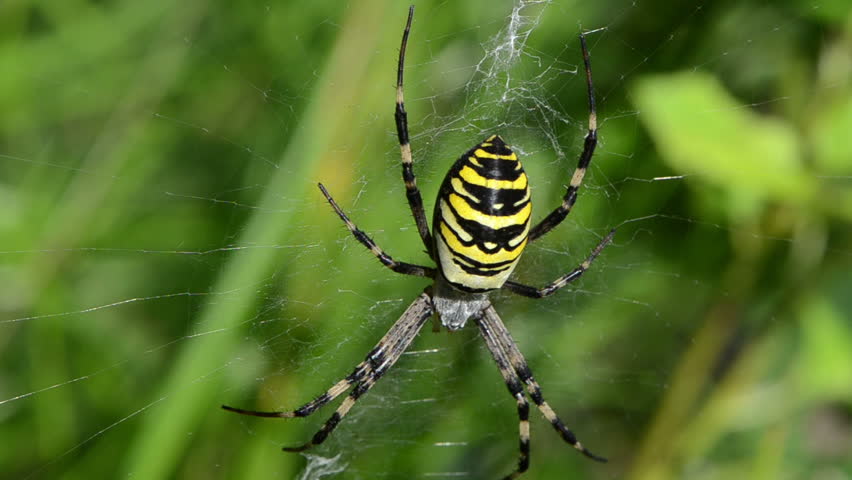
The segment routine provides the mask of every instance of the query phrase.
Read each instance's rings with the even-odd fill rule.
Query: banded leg
[[[335,211],[358,241],[372,252],[383,265],[397,273],[416,276],[434,278],[436,272],[434,268],[417,265],[396,261],[382,250],[371,238],[354,224],[342,210],[323,185],[320,182],[318,185],[322,193]]]
[[[482,321],[479,317],[476,322],[488,348],[502,376],[511,395],[516,399],[519,421],[519,449],[518,466],[516,470],[502,480],[511,480],[516,478],[528,469],[530,460],[530,437],[529,414],[529,405],[524,394],[521,381],[512,367],[508,354],[502,346],[490,323]]]
[[[505,282],[502,288],[517,294],[531,298],[538,299],[548,296],[580,277],[588,270],[591,264],[601,252],[611,241],[615,233],[614,228],[593,250],[587,259],[572,271],[567,274],[560,277],[551,283],[541,288],[533,287],[510,281]]]
[[[545,417],[564,440],[586,456],[600,462],[606,462],[607,460],[590,452],[579,442],[573,432],[567,428],[554,411],[544,399],[540,386],[534,378],[523,356],[500,318],[492,306],[488,306],[483,312],[481,321],[493,334],[500,346],[506,353],[513,369],[521,380],[525,383],[530,396],[533,401]]]
[[[570,212],[577,198],[577,194],[593,155],[597,144],[597,129],[596,108],[589,53],[587,48],[584,34],[579,35],[584,62],[587,85],[589,110],[590,109],[588,131],[584,141],[584,146],[561,205],[531,229],[529,233],[529,241],[531,242],[542,236],[561,223]]]
[[[413,171],[413,163],[407,121],[407,113],[404,107],[403,81],[405,53],[414,12],[413,4],[409,9],[408,19],[402,38],[398,62],[395,114],[395,120],[402,161],[402,174],[405,185],[407,199],[420,236],[430,256],[434,260],[433,249],[433,244],[426,216],[424,210],[422,198],[416,183],[416,178]]]
[[[408,347],[419,332],[423,325],[434,312],[429,295],[423,292],[408,308],[397,322],[382,340],[387,342],[390,346],[381,353],[371,353],[366,360],[369,364],[370,370],[362,380],[358,381],[353,390],[343,401],[332,415],[314,435],[310,441],[302,445],[294,447],[283,447],[282,450],[290,452],[301,452],[324,442],[357,401],[361,397],[369,391],[375,384],[396,362]]]
[[[260,411],[248,410],[222,405],[223,409],[239,414],[262,417],[284,418],[307,417],[323,406],[332,401],[354,385],[359,384],[366,378],[374,374],[376,370],[388,356],[392,356],[400,347],[400,343],[409,342],[410,331],[415,327],[419,330],[419,315],[431,315],[431,301],[426,293],[422,293],[408,308],[400,318],[370,352],[365,359],[354,368],[353,372],[336,383],[325,392],[306,404],[292,411]]]

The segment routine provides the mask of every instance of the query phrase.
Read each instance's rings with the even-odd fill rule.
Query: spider
[[[223,406],[225,410],[246,415],[283,418],[306,417],[347,391],[353,389],[308,443],[295,447],[284,447],[283,451],[300,452],[322,443],[356,403],[396,363],[430,317],[436,316],[435,328],[440,329],[437,320],[450,331],[460,330],[469,319],[476,324],[511,394],[516,399],[519,422],[519,455],[517,468],[504,479],[514,479],[528,469],[530,450],[529,404],[523,390],[565,441],[587,457],[602,462],[607,460],[592,453],[581,444],[544,399],[540,388],[518,347],[488,299],[488,292],[501,288],[520,295],[536,299],[548,296],[580,277],[611,240],[615,231],[610,231],[579,266],[540,289],[508,280],[526,244],[540,238],[560,223],[571,210],[597,143],[596,111],[589,54],[583,33],[579,37],[584,62],[589,106],[589,125],[582,152],[560,206],[530,229],[531,203],[527,177],[516,155],[500,136],[492,135],[462,155],[449,170],[440,188],[433,217],[433,232],[429,228],[412,167],[412,156],[403,97],[404,58],[414,11],[411,5],[403,34],[398,58],[395,119],[402,160],[402,172],[407,198],[420,237],[431,259],[438,265],[434,268],[396,261],[352,222],[320,182],[319,189],[355,238],[375,255],[382,264],[397,273],[430,278],[434,281],[411,304],[386,334],[349,375],[339,381],[318,397],[293,411],[255,411]]]

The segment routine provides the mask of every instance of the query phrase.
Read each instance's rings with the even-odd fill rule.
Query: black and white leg
[[[399,319],[371,351],[362,362],[357,365],[351,374],[336,383],[324,393],[306,404],[292,411],[257,411],[240,409],[223,405],[223,409],[240,414],[263,417],[290,418],[308,416],[354,386],[353,390],[343,401],[337,409],[308,443],[297,447],[283,447],[285,451],[302,451],[323,442],[360,397],[368,391],[395,363],[412,342],[424,324],[433,313],[430,296],[424,292],[409,306]]]
[[[358,400],[374,386],[378,381],[396,362],[412,342],[426,321],[434,312],[429,295],[423,293],[403,314],[386,337],[390,345],[385,352],[379,355],[368,356],[370,371],[365,378],[357,383],[352,391],[308,443],[295,447],[284,447],[283,451],[300,452],[322,443],[336,427]]]
[[[408,275],[434,278],[436,272],[434,268],[395,261],[392,257],[387,254],[365,233],[354,224],[342,210],[323,185],[320,182],[318,185],[322,193],[335,211],[356,239],[373,253],[379,260],[382,264],[395,272]]]
[[[409,9],[408,17],[401,43],[398,61],[395,113],[395,119],[402,160],[402,174],[405,185],[407,199],[417,227],[418,232],[429,255],[434,259],[433,245],[427,219],[424,210],[422,198],[416,183],[416,179],[413,169],[413,163],[407,121],[407,114],[404,107],[403,85],[404,63],[406,49],[414,12],[413,4]]]
[[[611,241],[615,233],[614,228],[599,243],[593,250],[584,262],[567,274],[563,275],[551,283],[545,286],[540,288],[529,286],[515,282],[508,281],[501,287],[516,294],[536,299],[543,298],[552,294],[558,290],[582,276],[589,268],[591,264],[601,252]]]
[[[524,393],[521,381],[511,364],[508,354],[502,346],[497,334],[493,329],[493,324],[479,317],[476,322],[488,348],[502,376],[511,395],[516,399],[519,422],[519,453],[517,469],[503,480],[511,480],[516,478],[528,469],[530,460],[530,441],[529,404]]]
[[[533,376],[522,354],[492,305],[484,310],[480,323],[485,325],[499,344],[500,348],[505,352],[513,369],[521,381],[525,383],[531,399],[549,422],[565,441],[586,456],[597,461],[606,462],[606,459],[596,455],[585,448],[577,439],[573,432],[567,428],[554,411],[544,399],[539,385]]]
[[[579,35],[584,62],[587,85],[589,110],[590,109],[588,131],[584,141],[584,146],[561,205],[531,229],[529,235],[529,242],[534,241],[548,232],[562,222],[570,212],[577,198],[578,192],[597,145],[597,124],[595,100],[589,53],[586,45],[585,34]]]

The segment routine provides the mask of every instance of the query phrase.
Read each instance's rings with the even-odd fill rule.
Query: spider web
[[[405,202],[391,113],[393,71],[405,8],[267,5],[235,12],[216,6],[135,6],[131,3],[87,7],[76,20],[61,8],[24,5],[11,16],[24,43],[0,47],[0,64],[13,80],[0,89],[10,117],[0,124],[0,197],[8,206],[0,221],[9,243],[1,248],[0,339],[0,438],[25,450],[0,453],[3,477],[29,478],[133,476],[139,478],[500,478],[516,464],[517,424],[515,405],[474,328],[453,334],[423,331],[397,365],[356,406],[322,446],[304,455],[283,455],[279,447],[306,442],[338,402],[306,420],[263,420],[220,412],[219,404],[262,409],[295,409],[347,374],[427,284],[421,279],[399,277],[385,270],[348,234],[311,184],[322,180],[353,220],[398,260],[428,264]],[[772,112],[798,108],[810,94],[753,93],[772,69],[733,69],[799,38],[802,22],[774,16],[767,4],[720,8],[705,2],[675,7],[642,2],[615,2],[593,6],[573,2],[519,1],[471,7],[418,4],[406,64],[406,97],[416,174],[429,213],[445,170],[458,155],[491,134],[501,134],[521,157],[531,182],[536,220],[558,204],[580,152],[589,119],[578,34],[587,30],[595,81],[600,142],[574,211],[556,231],[528,248],[514,279],[539,286],[577,266],[612,227],[620,233],[581,281],[550,298],[535,302],[498,293],[492,299],[543,387],[546,397],[587,447],[613,460],[605,467],[575,455],[534,411],[531,478],[640,477],[637,447],[677,374],[679,355],[701,336],[696,324],[708,303],[741,295],[743,284],[721,281],[709,272],[732,251],[681,251],[679,239],[698,235],[708,244],[726,244],[728,237],[794,251],[791,269],[806,270],[821,245],[847,266],[852,252],[804,216],[796,228],[759,229],[742,220],[761,203],[745,194],[729,193],[697,166],[676,167],[656,155],[636,84],[656,72],[677,70],[722,76],[741,97],[718,110]],[[827,68],[818,93],[827,96],[845,85],[844,75]],[[841,162],[823,178],[847,188],[849,173]],[[714,368],[723,371],[742,346],[734,340]],[[686,45],[702,27],[714,32],[703,45]],[[234,45],[273,45],[250,55]],[[766,325],[731,328],[744,337]],[[844,415],[826,409],[831,425]],[[849,428],[839,428],[840,443],[849,439]],[[734,27],[748,18],[748,30]]]

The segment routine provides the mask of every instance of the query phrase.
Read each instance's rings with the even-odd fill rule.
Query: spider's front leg
[[[416,276],[434,278],[436,272],[434,268],[401,262],[395,260],[381,249],[369,236],[355,225],[342,210],[321,182],[317,185],[329,203],[338,215],[346,225],[349,230],[358,241],[373,253],[382,264],[397,273]]]
[[[534,241],[547,233],[562,222],[570,212],[577,198],[578,192],[597,145],[597,121],[595,101],[589,53],[586,45],[585,34],[579,35],[584,62],[587,85],[589,112],[588,131],[584,141],[584,146],[561,205],[531,229],[529,233],[529,242]]]
[[[395,112],[395,120],[402,162],[402,174],[406,190],[406,196],[420,236],[429,256],[434,259],[433,248],[433,243],[424,209],[421,195],[416,183],[416,179],[413,169],[413,162],[407,120],[407,113],[404,106],[404,94],[403,83],[405,54],[415,6],[411,5],[401,43],[398,61]]]

